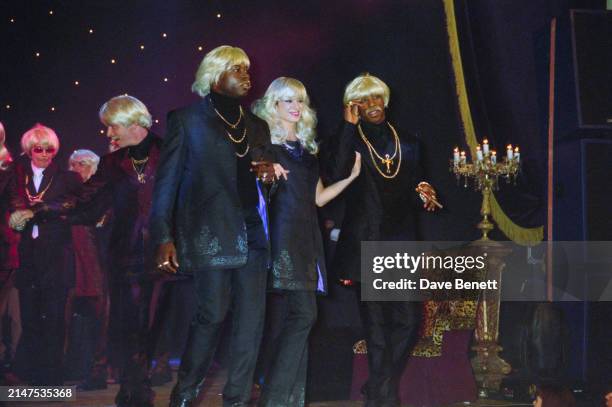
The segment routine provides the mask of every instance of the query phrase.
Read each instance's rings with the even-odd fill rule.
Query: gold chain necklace
[[[357,125],[360,136],[368,148],[374,166],[380,175],[387,179],[395,178],[399,172],[401,165],[402,153],[401,151],[399,138],[395,129],[388,121],[387,124],[391,130],[395,141],[395,150],[392,156],[386,153],[384,158],[377,152],[365,135],[360,124]],[[399,156],[397,166],[393,174],[391,176],[391,166],[393,165],[393,161],[398,153],[399,150]],[[374,156],[375,155],[381,162],[381,164],[386,166],[386,174],[380,169]]]
[[[27,186],[29,182],[29,177],[30,176],[26,175],[25,182],[25,189],[26,195],[30,203],[34,203],[43,202],[44,195],[45,195],[47,191],[50,187],[53,181],[53,176],[51,179],[49,183],[44,189],[44,190],[40,192],[35,194],[31,194],[28,189]]]
[[[133,168],[137,176],[137,179],[139,183],[144,184],[146,183],[145,174],[144,175],[145,169],[145,165],[148,161],[149,157],[145,157],[144,159],[138,160],[131,157],[130,157],[132,165]],[[138,170],[137,166],[142,166],[140,170]]]
[[[241,158],[245,157],[248,152],[250,148],[250,146],[247,142],[247,145],[245,151],[241,154],[237,152],[235,152],[235,154],[237,157]]]
[[[238,144],[242,143],[246,137],[247,133],[247,129],[246,126],[245,126],[241,137],[239,139],[235,139],[228,130],[225,130],[226,133],[230,140],[235,143]]]
[[[230,123],[227,119],[226,120],[217,109],[213,107],[214,110],[220,119],[232,129],[236,129],[237,127],[240,123],[243,117],[243,111],[242,106],[239,105],[239,117],[235,124]]]

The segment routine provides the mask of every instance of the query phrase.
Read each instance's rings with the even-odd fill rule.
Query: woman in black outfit
[[[275,352],[270,363],[270,368],[264,380],[264,387],[259,406],[274,407],[303,406],[305,395],[308,335],[316,319],[316,292],[326,293],[325,264],[322,240],[318,224],[316,206],[322,206],[335,197],[358,176],[360,169],[360,155],[348,177],[325,188],[320,180],[317,155],[318,147],[315,141],[316,115],[309,105],[309,99],[303,84],[296,79],[281,77],[271,83],[263,98],[255,103],[253,111],[269,124],[276,162],[289,172],[289,176],[279,181],[278,188],[271,198],[270,207],[270,237],[272,249],[272,271],[269,282],[269,288],[280,295],[282,311],[281,326],[273,347]]]

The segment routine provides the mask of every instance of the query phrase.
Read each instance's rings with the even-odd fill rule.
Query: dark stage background
[[[438,0],[355,0],[282,2],[265,0],[201,1],[65,1],[4,1],[0,3],[0,120],[5,124],[10,151],[17,152],[20,135],[38,121],[56,129],[62,143],[59,159],[65,163],[72,149],[89,148],[103,154],[108,146],[96,114],[101,104],[111,97],[126,92],[144,101],[157,121],[152,130],[163,135],[166,111],[198,100],[190,90],[196,68],[206,52],[223,43],[242,47],[250,55],[253,86],[249,101],[262,95],[269,83],[278,76],[293,76],[305,82],[320,121],[318,131],[323,144],[340,121],[343,87],[356,75],[366,71],[383,78],[391,87],[390,119],[418,134],[424,145],[426,169],[446,208],[441,213],[422,217],[424,237],[430,240],[476,240],[481,198],[478,193],[458,187],[447,169],[453,146],[466,148],[458,114],[442,2]],[[520,145],[523,170],[517,187],[503,187],[498,196],[510,217],[522,226],[538,226],[545,223],[546,195],[546,142],[548,111],[548,28],[552,17],[567,17],[570,7],[603,8],[605,1],[532,0],[474,0],[456,2],[463,56],[478,140],[487,137],[500,152],[509,143]],[[516,364],[517,345],[511,341],[514,330],[523,316],[509,309],[501,315],[507,360]],[[586,378],[586,367],[582,362],[586,348],[586,332],[583,328],[575,337],[576,348],[571,373],[577,380]],[[328,328],[355,327],[356,316],[346,307],[346,313],[324,319]],[[343,292],[326,300],[347,302],[351,295]],[[571,216],[557,219],[559,225],[576,223]],[[571,158],[562,164],[569,173],[576,164]],[[572,125],[567,124],[558,132],[570,133]],[[498,232],[493,238],[504,239]]]

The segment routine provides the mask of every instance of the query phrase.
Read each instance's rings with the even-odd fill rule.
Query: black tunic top
[[[326,275],[323,246],[318,221],[315,200],[317,183],[319,178],[319,169],[317,157],[307,152],[296,142],[288,142],[286,146],[276,145],[272,146],[277,160],[289,173],[288,180],[280,179],[277,191],[271,198],[270,211],[270,232],[272,251],[272,272],[270,276],[270,287],[274,289],[320,291],[326,292]]]

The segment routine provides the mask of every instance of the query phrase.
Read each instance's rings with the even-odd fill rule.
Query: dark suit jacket
[[[159,160],[162,139],[150,133],[153,138],[148,155],[149,159],[145,168],[145,184],[139,183],[128,152],[128,147],[103,156],[95,174],[77,191],[54,200],[45,202],[37,211],[53,213],[68,214],[72,224],[95,224],[110,207],[113,211],[113,222],[109,248],[113,266],[122,268],[129,267],[154,271],[152,259],[153,255],[149,239],[148,223],[152,200],[155,173]]]
[[[16,269],[19,263],[16,248],[18,241],[18,233],[12,230],[8,224],[8,216],[11,211],[25,207],[24,195],[18,191],[14,165],[10,164],[6,169],[0,169],[0,270],[9,270]]]
[[[39,213],[28,223],[21,236],[20,250],[20,268],[17,278],[17,288],[24,288],[34,284],[49,288],[69,286],[73,280],[70,268],[72,257],[70,226],[64,217],[57,213]],[[25,193],[25,187],[31,195],[37,195],[46,190],[43,197],[43,202],[51,202],[66,194],[75,193],[81,186],[81,180],[79,175],[73,172],[61,170],[57,164],[53,163],[45,169],[38,193],[34,188],[32,167],[29,160],[24,160],[16,165],[17,183],[19,189]],[[36,249],[33,249],[33,242],[32,233],[34,225],[38,226],[39,235],[36,241]]]
[[[227,137],[223,124],[215,114],[209,96],[196,103],[168,114],[167,129],[156,179],[151,226],[154,242],[158,244],[173,241],[176,247],[181,272],[188,273],[207,268],[235,268],[246,264],[248,251],[246,228],[237,186],[237,162],[234,146]],[[249,112],[244,112],[251,160],[271,159],[269,130],[266,123]]]
[[[376,170],[367,147],[359,136],[355,126],[345,121],[341,126],[330,155],[332,159],[328,166],[329,177],[333,183],[349,176],[355,159],[355,151],[361,152],[362,166],[360,174],[347,188],[344,193],[346,206],[340,234],[333,262],[333,267],[340,277],[360,281],[360,263],[361,241],[392,240],[417,240],[416,213],[422,204],[415,191],[416,184],[423,180],[423,172],[421,168],[419,143],[416,138],[398,129],[402,156],[401,168],[396,178],[390,180],[384,179]],[[381,183],[386,183],[387,191],[392,191],[390,197],[386,197],[387,207],[384,207],[379,187]]]

